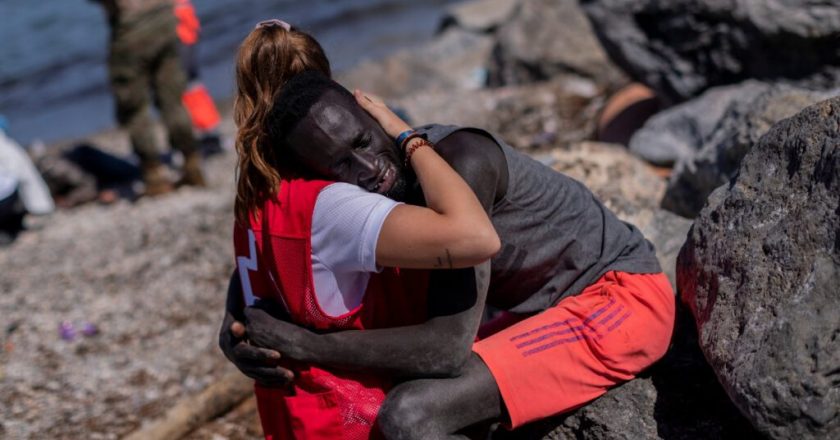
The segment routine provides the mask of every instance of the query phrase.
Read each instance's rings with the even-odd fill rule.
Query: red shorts
[[[634,274],[622,272],[609,272],[577,295],[563,299],[556,305],[536,315],[520,317],[517,322],[475,343],[473,349],[487,365],[498,385],[509,416],[508,427],[514,428],[530,422],[574,409],[598,397],[614,386],[631,379],[664,355],[670,343],[675,320],[675,295],[665,274]],[[510,314],[499,319],[511,322]]]

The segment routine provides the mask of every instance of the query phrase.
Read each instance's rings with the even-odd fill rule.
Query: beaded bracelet
[[[408,144],[412,139],[417,138],[427,139],[427,135],[416,132],[412,132],[403,139],[398,145],[398,146],[401,151],[405,151],[405,149]]]
[[[411,157],[418,148],[425,146],[433,148],[433,144],[425,139],[421,138],[420,140],[408,146],[405,152],[405,166],[409,166]]]
[[[408,129],[402,132],[396,137],[395,142],[397,146],[401,147],[406,140],[407,137],[416,132],[412,129]]]

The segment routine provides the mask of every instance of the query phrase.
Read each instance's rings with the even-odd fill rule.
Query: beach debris
[[[93,337],[99,334],[100,330],[98,326],[92,322],[86,321],[77,326],[73,322],[65,320],[60,323],[58,329],[60,338],[69,342],[75,340],[79,334],[85,337]]]
[[[75,327],[70,321],[63,321],[59,324],[58,329],[59,335],[63,340],[68,341],[72,341],[76,338],[77,334]]]
[[[92,337],[98,335],[100,331],[97,325],[93,323],[89,322],[84,322],[82,325],[81,334],[87,337]]]
[[[179,401],[160,418],[150,423],[143,425],[140,429],[123,438],[125,440],[143,440],[152,438],[162,440],[175,440],[179,439],[202,424],[226,412],[253,394],[253,381],[238,372],[231,372],[210,385],[199,394],[188,396]]]

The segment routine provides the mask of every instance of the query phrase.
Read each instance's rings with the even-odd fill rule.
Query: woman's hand
[[[356,88],[354,95],[359,105],[373,117],[390,137],[394,139],[401,133],[412,128],[408,124],[390,110],[381,99],[364,93]]]
[[[403,204],[396,206],[385,219],[376,246],[376,261],[379,266],[413,268],[460,268],[474,266],[491,258],[500,249],[500,241],[486,212],[472,190],[456,172],[431,148],[425,147],[415,151],[410,157],[410,163],[423,191],[427,208]],[[357,103],[379,123],[387,134],[393,138],[410,129],[409,125],[390,110],[380,99],[371,97],[356,89],[354,93]],[[426,142],[421,139],[414,142]]]

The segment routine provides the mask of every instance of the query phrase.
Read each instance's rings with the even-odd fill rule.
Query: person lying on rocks
[[[488,214],[501,240],[501,250],[492,258],[489,272],[482,267],[431,271],[426,284],[418,282],[428,293],[428,317],[419,323],[409,321],[398,327],[324,332],[341,326],[296,325],[275,317],[259,304],[240,313],[241,297],[254,293],[256,273],[272,273],[261,278],[268,292],[309,288],[311,303],[284,305],[290,312],[302,308],[340,321],[365,305],[371,291],[389,301],[389,290],[373,275],[360,283],[353,273],[379,269],[379,243],[386,230],[380,226],[377,233],[339,233],[349,216],[376,217],[370,205],[346,199],[324,214],[329,246],[346,247],[354,262],[349,273],[333,275],[333,284],[322,290],[303,275],[289,285],[280,272],[297,254],[314,262],[323,257],[313,248],[272,256],[280,261],[274,273],[248,258],[265,254],[271,243],[246,248],[244,239],[237,240],[238,273],[232,278],[228,294],[228,309],[220,334],[220,346],[228,358],[246,374],[263,384],[282,385],[294,374],[293,389],[275,388],[278,405],[325,415],[335,403],[334,391],[342,387],[322,382],[321,394],[302,395],[297,385],[322,368],[336,374],[362,374],[401,381],[389,390],[375,420],[386,438],[455,438],[462,429],[483,421],[501,420],[508,429],[576,408],[633,377],[663,355],[669,343],[674,321],[674,294],[655,257],[653,246],[631,225],[621,222],[581,184],[514,150],[492,134],[479,129],[437,125],[422,126],[409,133],[431,143],[403,153],[391,137],[406,126],[380,102],[352,94],[324,76],[303,73],[284,83],[265,122],[269,136],[266,162],[291,166],[302,176],[355,185],[370,192],[358,196],[385,199],[383,187],[404,186],[408,191],[389,195],[404,201],[423,200],[411,167],[417,153],[435,151],[464,179]],[[338,411],[322,418],[321,438],[347,436],[342,430],[356,413]],[[480,341],[473,342],[485,302],[508,313],[483,327]],[[315,220],[323,194],[337,183],[313,194],[312,235],[296,234],[315,241]],[[261,405],[260,412],[264,428],[281,419]],[[283,26],[275,37],[290,38],[303,33]],[[444,254],[439,261],[444,268],[455,267]],[[412,255],[416,249],[406,246],[399,254]],[[408,155],[409,165],[397,159]]]

